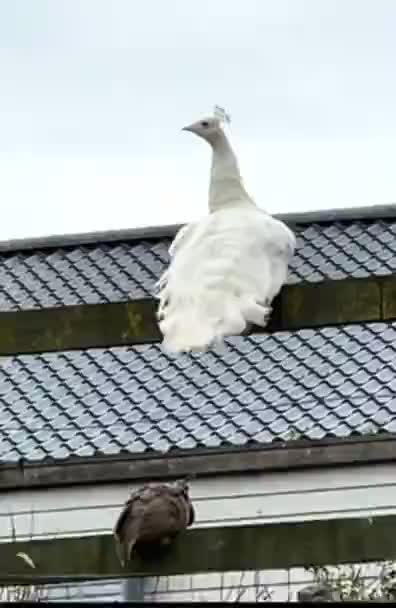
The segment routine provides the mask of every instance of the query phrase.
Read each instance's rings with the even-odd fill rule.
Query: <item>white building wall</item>
[[[374,466],[314,469],[308,471],[280,472],[225,476],[193,480],[189,486],[196,511],[196,527],[304,520],[396,513],[396,467],[392,463]],[[74,487],[52,490],[29,490],[0,494],[0,543],[11,539],[13,525],[18,539],[110,533],[123,502],[137,485],[124,483],[99,486]],[[286,599],[291,584],[292,595],[308,575],[299,568],[292,572],[280,571],[261,573],[245,573],[241,583],[241,573],[220,575],[206,574],[147,581],[147,591],[163,600],[220,599],[220,593],[233,597],[235,586],[247,586],[243,599],[255,600],[258,578],[277,591],[275,599]],[[121,582],[108,582],[84,585],[89,600],[101,595],[105,601],[119,592]],[[84,599],[76,597],[75,587],[70,599]]]

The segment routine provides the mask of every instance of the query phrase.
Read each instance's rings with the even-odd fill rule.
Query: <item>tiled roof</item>
[[[103,243],[54,249],[13,252],[0,254],[0,310],[7,310],[87,303],[114,302],[131,297],[136,298],[152,295],[155,282],[165,267],[168,259],[167,249],[170,243],[169,239]],[[317,282],[326,278],[341,279],[350,276],[359,277],[389,274],[396,271],[396,220],[358,221],[298,226],[297,251],[291,265],[289,282],[294,283],[301,281]]]
[[[0,370],[0,459],[13,462],[21,457],[32,460],[80,455],[156,452],[230,445],[243,446],[253,443],[267,444],[277,439],[294,438],[296,434],[315,439],[331,436],[343,436],[375,430],[396,431],[396,324],[371,324],[346,327],[230,338],[224,348],[205,354],[168,359],[159,345],[13,357],[3,360]],[[0,255],[0,306],[2,310],[87,302],[117,301],[127,296],[138,297],[152,293],[153,286],[167,260],[168,239],[156,239],[5,253]],[[396,220],[380,220],[319,223],[299,227],[298,249],[292,265],[290,282],[390,274],[396,270]]]

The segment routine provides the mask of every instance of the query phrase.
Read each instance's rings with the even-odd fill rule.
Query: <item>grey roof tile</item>
[[[37,251],[25,251],[2,253],[0,257],[0,309],[6,310],[65,304],[92,303],[123,300],[130,294],[135,298],[152,295],[155,282],[167,263],[170,239],[110,243],[102,243]],[[315,282],[328,278],[339,279],[351,276],[385,275],[396,271],[396,221],[384,220],[343,222],[316,224],[298,227],[297,251],[291,265],[289,282],[293,283],[303,280]]]
[[[228,339],[224,349],[215,349],[201,357],[194,355],[168,359],[158,345],[131,348],[115,348],[3,358],[0,370],[0,459],[14,461],[21,457],[33,460],[48,458],[64,459],[73,454],[81,455],[156,452],[164,453],[173,448],[186,449],[227,445],[242,446],[252,442],[267,444],[277,439],[288,439],[292,431],[312,439],[379,430],[396,431],[396,324],[378,323]],[[0,254],[0,309],[5,310],[65,304],[104,302],[149,295],[166,264],[169,239],[67,247],[49,250]],[[298,237],[298,249],[292,264],[289,282],[316,281],[354,276],[385,275],[396,271],[396,222],[392,220],[318,224],[302,227]]]

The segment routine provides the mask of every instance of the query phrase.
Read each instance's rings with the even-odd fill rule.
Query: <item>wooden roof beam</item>
[[[160,342],[162,338],[155,317],[157,300],[147,298],[115,303],[74,305],[30,310],[0,312],[0,356],[104,347],[135,345]],[[304,282],[293,285],[286,285],[274,302],[272,318],[264,331],[268,333],[368,322],[396,321],[396,275],[328,281],[313,283]],[[264,332],[261,328],[254,327],[250,333]]]
[[[128,576],[163,576],[209,572],[279,569],[347,563],[392,560],[396,559],[396,535],[392,533],[396,524],[396,515],[308,521],[241,526],[194,528],[187,530],[175,542],[165,557],[152,561],[143,561],[136,558],[125,570],[119,564],[112,535],[105,535],[5,543],[0,544],[1,565],[0,570],[0,584],[27,584],[33,581],[37,583],[114,578],[124,578]],[[34,570],[17,556],[18,552],[26,553],[33,561],[36,566]]]

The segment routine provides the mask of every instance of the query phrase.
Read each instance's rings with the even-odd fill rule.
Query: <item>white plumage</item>
[[[272,301],[286,281],[289,262],[295,250],[296,242],[293,232],[283,223],[257,207],[244,188],[235,155],[223,129],[221,119],[216,117],[205,118],[184,128],[206,140],[213,149],[209,199],[209,215],[201,220],[180,228],[169,250],[170,263],[159,282],[159,303],[158,314],[159,326],[163,336],[163,346],[169,352],[177,353],[193,351],[205,351],[213,344],[221,343],[225,336],[242,334],[252,323],[264,327],[270,317]]]

